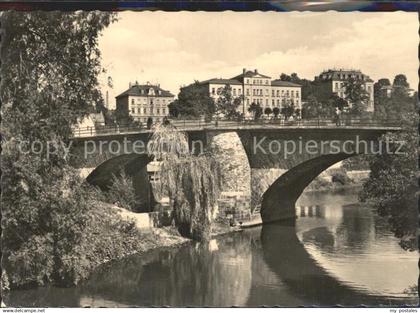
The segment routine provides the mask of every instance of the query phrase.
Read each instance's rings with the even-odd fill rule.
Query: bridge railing
[[[250,128],[265,127],[269,128],[274,127],[282,128],[305,127],[333,128],[354,127],[401,127],[401,120],[382,120],[376,119],[350,118],[337,121],[330,119],[311,119],[289,120],[270,118],[272,119],[260,119],[256,120],[252,119],[230,119],[221,118],[210,121],[185,119],[171,119],[169,122],[179,130],[200,130],[208,128]],[[144,125],[134,125],[122,125],[104,126],[77,128],[73,130],[73,137],[92,137],[102,135],[125,134],[151,131]]]

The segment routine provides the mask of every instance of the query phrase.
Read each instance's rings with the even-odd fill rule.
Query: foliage
[[[369,162],[369,157],[366,155],[358,155],[346,159],[343,161],[342,166],[345,170],[350,171],[368,170],[370,169]]]
[[[218,170],[217,163],[212,156],[203,155],[198,157],[191,156],[183,159],[169,158],[163,163],[161,176],[162,184],[167,191],[172,203],[175,223],[181,235],[200,241],[205,240],[209,240],[211,236],[213,216],[215,211],[215,206],[219,193]]]
[[[305,79],[300,79],[297,73],[293,73],[290,75],[288,75],[284,73],[283,72],[280,76],[280,80],[285,81],[287,81],[298,84],[302,86],[301,93],[302,102],[307,100],[309,96],[314,95],[315,89],[315,83],[309,80]]]
[[[273,113],[275,118],[277,118],[278,117],[280,113],[280,109],[278,107],[274,107],[272,113]]]
[[[188,86],[181,88],[178,95],[178,99],[172,102],[169,106],[169,111],[170,115],[174,117],[193,118],[197,118],[203,116],[212,116],[215,111],[215,104],[213,98],[209,94],[208,90],[197,81],[194,82],[194,83]]]
[[[117,124],[126,126],[131,125],[134,123],[134,119],[130,114],[127,106],[119,105],[117,105],[115,112],[115,120]]]
[[[335,171],[332,173],[331,174],[331,181],[334,183],[338,183],[342,185],[348,185],[352,182],[350,178],[348,176],[345,170],[340,169],[339,171]]]
[[[260,105],[253,102],[249,107],[248,110],[249,112],[254,114],[254,120],[258,120],[261,116],[263,112],[263,110],[261,106]]]
[[[344,86],[345,90],[344,92],[346,100],[351,104],[350,113],[357,116],[361,116],[365,112],[367,107],[367,103],[369,99],[369,96],[367,92],[364,88],[364,82],[360,79],[350,78],[344,82]]]
[[[293,102],[291,101],[289,102],[281,108],[281,114],[283,114],[285,118],[285,120],[288,120],[295,112],[295,107]]]
[[[162,161],[167,159],[173,157],[181,158],[189,156],[189,148],[187,135],[183,132],[178,131],[172,124],[168,123],[161,123],[163,124],[158,124],[153,128],[153,132],[150,138],[147,146],[147,150],[150,157],[158,161]]]
[[[365,184],[361,196],[361,200],[371,202],[377,209],[380,215],[387,217],[395,236],[400,239],[400,244],[403,248],[412,250],[416,249],[416,235],[418,224],[417,199],[417,194],[418,186],[417,182],[418,176],[417,157],[418,146],[417,127],[417,114],[413,113],[407,113],[404,122],[405,127],[403,131],[398,133],[388,133],[382,136],[381,141],[390,143],[391,153],[385,153],[374,156],[370,159],[370,164],[371,172],[369,178]],[[404,144],[401,151],[404,153],[395,154],[402,141]]]
[[[270,107],[266,107],[264,110],[264,114],[268,116],[272,114],[273,112],[273,111]]]
[[[216,104],[216,114],[222,114],[229,119],[234,118],[239,116],[238,107],[240,106],[242,99],[243,98],[239,97],[234,98],[232,94],[232,89],[230,85],[225,85],[220,92]]]
[[[375,115],[377,118],[388,119],[402,119],[407,112],[412,112],[415,110],[417,95],[416,93],[412,98],[409,93],[409,86],[406,80],[405,75],[401,74],[397,74],[394,79],[394,83],[392,87],[392,92],[390,96],[387,95],[378,91],[377,92],[378,96],[375,100]],[[384,85],[390,81],[388,79],[381,79],[374,86],[377,91],[382,85]]]
[[[3,141],[2,162],[2,268],[7,272],[11,288],[31,284],[41,285],[50,282],[66,285],[75,283],[87,276],[95,263],[89,263],[96,258],[95,250],[112,250],[115,243],[107,238],[107,229],[102,226],[107,223],[118,223],[119,219],[97,220],[94,208],[96,191],[83,184],[76,171],[68,165],[68,156],[65,147],[70,143],[71,129],[78,119],[94,110],[95,105],[102,102],[97,77],[101,71],[100,54],[97,43],[100,32],[114,20],[113,14],[97,12],[29,12],[22,13],[10,11],[2,14],[2,24],[4,28],[0,91],[3,103],[2,111],[3,115],[2,126]],[[44,148],[40,153],[30,149],[33,142],[41,143]],[[122,223],[120,228],[113,229],[120,237],[128,234]],[[53,154],[47,154],[47,143],[56,150]]]
[[[217,163],[211,155],[194,156],[189,154],[187,138],[185,134],[176,130],[171,124],[166,125],[161,125],[156,128],[150,140],[151,144],[148,147],[149,156],[157,160],[161,161],[160,178],[154,186],[158,194],[166,194],[170,199],[173,211],[175,224],[182,235],[198,240],[206,240],[210,238],[215,207],[219,192],[219,187]]]
[[[135,192],[132,179],[123,171],[118,175],[113,174],[112,182],[108,190],[105,195],[107,202],[132,211],[136,211],[136,208],[140,205],[139,200]]]

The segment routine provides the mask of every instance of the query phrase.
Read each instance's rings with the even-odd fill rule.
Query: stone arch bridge
[[[322,172],[333,164],[355,155],[365,153],[377,153],[386,152],[386,142],[378,146],[378,138],[385,133],[399,131],[399,126],[373,126],[297,126],[281,127],[277,126],[237,127],[219,127],[185,130],[188,136],[190,149],[197,154],[204,151],[212,151],[221,168],[221,176],[222,192],[235,192],[254,198],[258,196],[261,200],[261,214],[263,222],[270,222],[295,217],[294,204],[308,184]],[[132,176],[136,193],[147,202],[154,202],[150,197],[150,183],[146,168],[148,163],[152,161],[146,154],[146,146],[152,132],[145,130],[129,133],[120,133],[74,138],[71,149],[72,165],[89,172],[86,181],[103,189],[108,189],[112,176],[123,169]],[[256,190],[252,185],[262,177],[261,172],[277,169],[278,175],[270,185]]]

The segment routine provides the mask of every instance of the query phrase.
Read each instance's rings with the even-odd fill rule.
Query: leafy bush
[[[112,183],[109,189],[105,194],[106,201],[108,202],[127,209],[133,211],[140,205],[139,200],[135,193],[132,179],[123,171],[117,176],[113,174]]]
[[[351,183],[353,181],[348,177],[347,173],[343,172],[336,172],[331,175],[331,181],[334,183],[339,183],[342,185],[347,185]]]

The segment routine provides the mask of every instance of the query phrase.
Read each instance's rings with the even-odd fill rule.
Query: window
[[[279,97],[279,90],[277,90],[277,97]]]
[[[273,90],[272,90],[272,97],[276,96],[275,95],[275,91]]]
[[[131,102],[132,105],[136,104],[135,103],[134,99],[132,99]]]
[[[137,111],[139,115],[141,112],[140,108],[139,107]]]
[[[133,113],[135,113],[135,108],[133,108],[135,107],[131,108],[131,113],[135,114]]]
[[[268,80],[266,80],[266,85],[268,85]]]
[[[286,91],[286,96],[289,97],[289,90]]]
[[[253,94],[255,97],[256,93],[256,89],[253,89]]]
[[[299,91],[296,91],[296,97],[299,97]]]
[[[236,88],[233,88],[233,95],[236,96]]]
[[[166,109],[164,107],[162,110],[163,115],[164,114],[166,114]]]
[[[147,113],[147,109],[145,107],[143,110],[144,115],[145,114]]]
[[[277,104],[279,107],[280,103],[280,100],[278,98],[277,100]]]
[[[292,89],[291,93],[291,97],[294,97],[294,91]]]
[[[249,94],[249,89],[246,89],[246,95],[249,96],[250,92]]]
[[[247,105],[250,105],[250,101],[251,100],[247,99]]]
[[[335,84],[335,88],[336,90],[339,89],[339,84],[337,81]]]
[[[249,84],[249,79],[248,80],[247,78],[246,83]]]
[[[215,95],[215,88],[212,88],[212,94]]]
[[[266,95],[269,96],[269,91],[270,90],[266,89]]]
[[[160,110],[161,109],[157,108],[157,114],[160,114]]]

